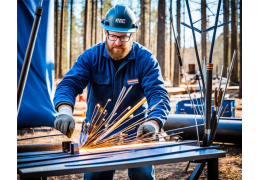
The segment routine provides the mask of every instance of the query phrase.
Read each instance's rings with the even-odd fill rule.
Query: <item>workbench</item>
[[[218,158],[225,157],[226,153],[213,146],[209,147],[200,147],[193,144],[197,141],[183,141],[179,142],[167,142],[149,143],[143,144],[118,146],[105,148],[81,150],[79,154],[72,155],[61,151],[43,151],[37,152],[17,153],[17,170],[20,175],[21,179],[28,179],[32,178],[37,179],[47,179],[48,176],[57,176],[61,175],[103,171],[124,169],[144,166],[155,165],[170,163],[174,163],[186,161],[195,162],[207,162],[208,168],[208,179],[218,179]]]

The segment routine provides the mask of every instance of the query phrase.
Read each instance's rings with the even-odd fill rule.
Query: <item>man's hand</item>
[[[65,135],[70,138],[73,134],[73,133],[75,126],[75,122],[72,115],[72,111],[70,107],[66,106],[61,107],[59,109],[59,114],[54,122],[54,128],[58,130]]]
[[[147,122],[146,122],[139,127],[137,131],[137,137],[140,137],[146,134],[151,134],[148,136],[152,136],[154,133],[158,133],[159,131],[159,125],[155,120],[151,120]]]

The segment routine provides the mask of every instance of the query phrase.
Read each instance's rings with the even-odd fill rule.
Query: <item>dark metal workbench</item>
[[[117,147],[103,149],[89,150],[82,152],[81,150],[80,154],[73,155],[62,153],[62,151],[47,151],[24,153],[17,153],[17,170],[21,177],[21,179],[35,178],[44,179],[49,176],[56,176],[60,175],[81,173],[88,172],[97,172],[102,171],[123,169],[143,166],[154,165],[187,161],[203,162],[208,164],[208,179],[218,179],[218,158],[226,156],[226,152],[220,150],[215,147],[200,147],[190,144],[195,141],[186,141],[182,142],[174,143],[171,142],[147,145],[143,146],[128,146],[127,148]]]

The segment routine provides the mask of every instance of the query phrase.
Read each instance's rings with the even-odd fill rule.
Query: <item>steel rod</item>
[[[236,50],[234,50],[234,51],[231,63],[230,69],[227,68],[227,78],[225,87],[223,93],[221,100],[220,107],[221,107],[222,107],[223,99],[224,101],[225,94],[229,81],[233,68],[233,66],[236,54]],[[221,112],[219,109],[218,113],[218,121],[219,123],[220,113]],[[220,108],[218,108],[220,109],[222,108]]]
[[[193,25],[191,14],[188,0],[186,0],[186,3],[189,17],[190,23],[192,30],[193,39],[194,43],[194,47],[196,56],[197,62],[199,68],[200,74],[202,78],[202,83],[204,91],[205,89],[205,84],[204,80],[201,66],[199,56],[197,47],[196,38],[194,30]]]
[[[218,96],[221,86],[222,79],[223,73],[224,65],[222,65],[222,67],[220,79],[218,88],[218,92],[217,94]]]
[[[31,62],[32,56],[34,49],[35,44],[37,36],[41,18],[42,12],[43,9],[42,9],[41,6],[37,7],[35,11],[35,15],[33,24],[29,40],[26,51],[24,59],[22,68],[18,85],[17,96],[17,115],[18,117],[21,102],[23,95],[25,86],[27,79],[28,74]],[[41,5],[42,2],[40,2],[40,5]]]
[[[220,8],[221,2],[221,0],[219,0],[218,4],[217,13],[215,21],[215,25],[214,29],[213,34],[211,45],[210,53],[209,58],[209,63],[212,63],[213,50],[214,46],[215,39],[217,27],[219,15]]]

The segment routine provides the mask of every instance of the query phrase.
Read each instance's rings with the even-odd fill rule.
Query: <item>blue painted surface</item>
[[[174,114],[194,114],[194,111],[191,106],[190,101],[191,100],[181,100],[183,101],[179,101],[176,105],[176,113]],[[224,110],[225,110],[225,111],[222,117],[235,117],[235,100],[224,100],[222,105],[223,107],[222,111],[221,112],[221,116]],[[199,98],[195,99],[194,100],[195,107],[199,114],[202,109],[201,103],[201,99]],[[214,103],[212,99],[212,113],[214,109],[213,103]],[[227,106],[226,110],[225,108]]]
[[[55,112],[52,101],[54,94],[54,23],[54,0],[49,1],[43,1],[42,6],[43,11],[42,14],[38,32],[32,57],[27,79],[24,90],[23,96],[21,100],[20,110],[17,119],[17,128],[25,128],[47,126],[53,127],[53,123],[55,119]],[[39,5],[40,0],[19,0],[17,3],[17,87],[19,81],[26,50],[34,20],[35,12],[36,7]]]

